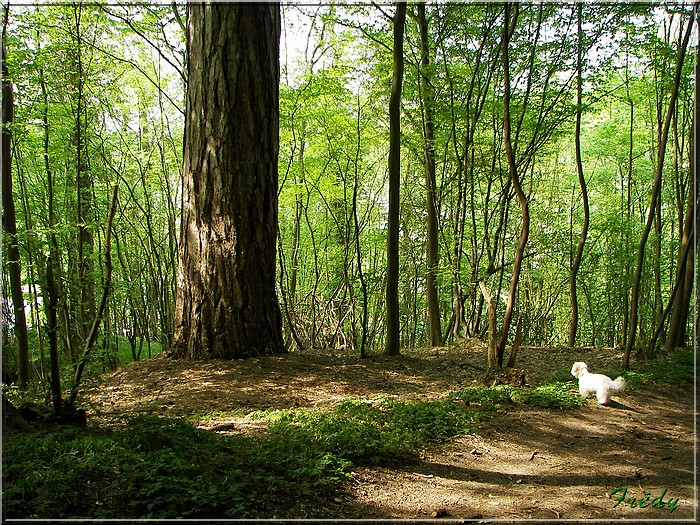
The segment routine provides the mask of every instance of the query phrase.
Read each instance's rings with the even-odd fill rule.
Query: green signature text
[[[663,499],[668,489],[664,489],[662,493],[652,499],[651,493],[645,491],[644,496],[639,498],[629,495],[627,487],[619,487],[610,492],[611,497],[615,496],[615,501],[614,508],[621,504],[628,505],[632,508],[658,508],[660,509],[667,508],[671,514],[678,506],[679,499],[669,499],[666,501]]]

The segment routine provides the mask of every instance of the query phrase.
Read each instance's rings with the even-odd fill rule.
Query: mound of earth
[[[303,501],[293,508],[280,509],[280,518],[324,518],[457,519],[472,520],[507,519],[687,520],[696,518],[694,478],[694,389],[646,384],[619,397],[609,406],[599,406],[592,399],[581,409],[563,411],[517,406],[501,411],[481,426],[478,432],[426,450],[420,464],[404,468],[357,468],[342,494],[330,501]],[[239,361],[176,361],[163,357],[131,363],[87,390],[83,400],[91,424],[110,425],[124,415],[147,414],[205,420],[201,427],[220,432],[261,432],[261,425],[243,416],[256,410],[300,407],[323,410],[347,398],[393,397],[408,400],[437,400],[466,387],[480,385],[485,373],[485,347],[474,342],[455,347],[407,350],[397,358],[378,356],[360,360],[357,356],[327,352],[308,352]],[[516,366],[525,370],[528,386],[541,384],[554,374],[567,373],[574,361],[586,361],[593,372],[616,366],[621,356],[613,349],[577,349],[523,348]]]

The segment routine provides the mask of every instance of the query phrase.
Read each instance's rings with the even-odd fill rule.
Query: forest
[[[682,415],[693,381],[695,296],[698,37],[697,7],[691,3],[490,2],[208,5],[109,3],[2,5],[2,366],[4,431],[3,516],[12,518],[333,517],[513,517],[436,500],[417,509],[396,508],[366,487],[404,478],[378,474],[375,467],[410,468],[422,483],[441,476],[424,465],[490,423],[512,437],[520,432],[510,416],[521,410],[545,422],[577,410],[595,422],[604,409],[582,400],[569,370],[575,360],[628,381],[630,401],[617,403],[621,443],[635,435],[622,410],[651,405],[650,389],[677,406],[678,425],[693,425]],[[678,452],[666,465],[670,491],[685,494],[687,457]],[[580,517],[571,492],[568,502],[546,513],[518,517]],[[192,457],[197,446],[216,459],[217,468],[201,465]],[[652,438],[684,443],[690,427]],[[622,516],[605,501],[603,517],[638,517],[628,505]],[[425,489],[404,482],[404,493]],[[681,495],[681,516],[692,510]],[[503,456],[499,472],[515,464]]]

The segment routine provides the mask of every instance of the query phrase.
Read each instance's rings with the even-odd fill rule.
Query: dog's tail
[[[624,377],[620,376],[619,375],[612,383],[612,393],[614,394],[618,394],[622,393],[626,390],[627,384],[627,383]]]

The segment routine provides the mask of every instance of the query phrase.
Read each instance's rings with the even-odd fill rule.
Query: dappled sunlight
[[[388,511],[390,517],[427,517],[442,509],[448,511],[447,517],[467,519],[481,517],[548,519],[572,518],[601,519],[689,519],[694,514],[692,411],[683,411],[683,399],[663,397],[655,387],[652,392],[633,393],[625,399],[626,409],[613,409],[598,406],[592,401],[580,410],[559,413],[538,409],[515,411],[495,417],[478,434],[461,437],[445,447],[436,447],[427,453],[421,465],[401,470],[364,471],[363,498]],[[679,505],[671,514],[668,509],[640,509],[621,504],[615,507],[609,493],[617,487],[629,487],[629,491],[640,497],[647,493],[656,498],[667,488],[669,498],[679,498]]]
[[[693,444],[692,389],[644,382],[618,397],[608,406],[599,406],[592,398],[581,408],[570,410],[548,409],[509,403],[498,405],[489,420],[479,423],[476,433],[458,437],[444,445],[431,445],[423,452],[420,463],[398,468],[356,468],[346,488],[347,498],[339,501],[361,515],[400,518],[632,519],[686,519],[693,516]],[[267,436],[270,422],[279,411],[301,409],[326,412],[347,399],[393,399],[409,401],[440,401],[465,388],[479,386],[484,374],[485,346],[473,343],[449,348],[408,350],[396,359],[377,355],[365,360],[349,354],[336,355],[319,351],[237,361],[176,361],[162,357],[134,363],[106,377],[84,395],[91,424],[113,424],[125,415],[150,414],[185,418],[200,429],[235,436]],[[554,375],[565,377],[574,361],[582,355],[595,371],[614,368],[620,356],[616,350],[569,350],[525,347],[520,352],[518,366],[526,370],[527,384],[534,386],[546,383]],[[655,496],[666,488],[668,496],[680,500],[672,516],[667,509],[640,509],[621,504],[614,508],[610,492],[621,486],[641,497],[647,492]],[[576,387],[572,377],[570,392],[576,395]]]

